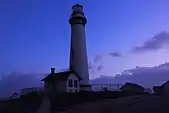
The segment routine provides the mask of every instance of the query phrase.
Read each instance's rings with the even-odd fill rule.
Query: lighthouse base
[[[80,91],[86,91],[84,92],[88,91],[92,91],[91,85],[80,85]]]

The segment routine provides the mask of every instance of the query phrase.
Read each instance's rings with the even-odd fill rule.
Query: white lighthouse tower
[[[70,56],[70,66],[73,70],[77,72],[82,79],[80,82],[80,86],[81,90],[90,90],[89,79],[88,64],[87,55],[85,33],[85,25],[87,22],[87,20],[85,16],[84,15],[83,10],[83,6],[78,4],[72,6],[72,12],[71,16],[69,20],[69,24],[71,25],[71,33]]]

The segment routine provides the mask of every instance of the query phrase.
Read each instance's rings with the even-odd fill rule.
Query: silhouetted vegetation
[[[87,102],[99,100],[108,99],[113,99],[121,97],[139,95],[149,95],[149,93],[145,92],[141,93],[137,93],[128,91],[112,91],[104,90],[106,91],[98,92],[88,92],[70,93],[54,93],[48,94],[49,98],[51,102],[51,110],[64,110],[67,108],[71,107],[72,105],[81,104]],[[33,93],[28,93],[30,94],[20,96],[20,98],[11,100],[2,101],[0,102],[1,106],[0,111],[2,113],[22,113],[27,111],[28,112],[33,112],[37,110],[41,104],[44,96],[46,95],[42,92],[38,93],[39,92],[31,92]]]
[[[1,101],[0,102],[0,113],[22,113],[26,111],[36,111],[41,103],[42,101],[43,95],[45,94],[41,93],[34,92],[30,93],[29,94],[20,96],[20,98],[16,99],[12,99]]]
[[[42,101],[43,97],[42,93],[41,93],[34,92],[30,93],[26,95],[24,95],[20,97],[21,107],[23,111],[36,111],[40,105]]]

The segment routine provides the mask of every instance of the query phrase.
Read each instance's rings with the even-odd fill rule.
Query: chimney
[[[51,68],[51,74],[54,74],[55,72],[55,68]]]

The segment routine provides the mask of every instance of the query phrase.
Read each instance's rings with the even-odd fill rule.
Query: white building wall
[[[82,78],[81,82],[80,83],[80,84],[89,85],[89,77],[88,66],[87,53],[86,46],[85,31],[85,27],[81,24],[76,24],[71,26],[71,46],[74,52],[74,58],[71,58],[70,64],[71,63],[72,64],[74,69]]]
[[[70,92],[71,89],[71,92],[75,92],[75,91],[79,92],[79,79],[73,74],[71,74],[68,79],[67,82],[67,90],[66,88],[67,92]],[[74,80],[77,80],[78,81],[77,85],[78,83],[77,88],[74,86]],[[69,87],[69,79],[73,80],[72,81],[72,87]]]

